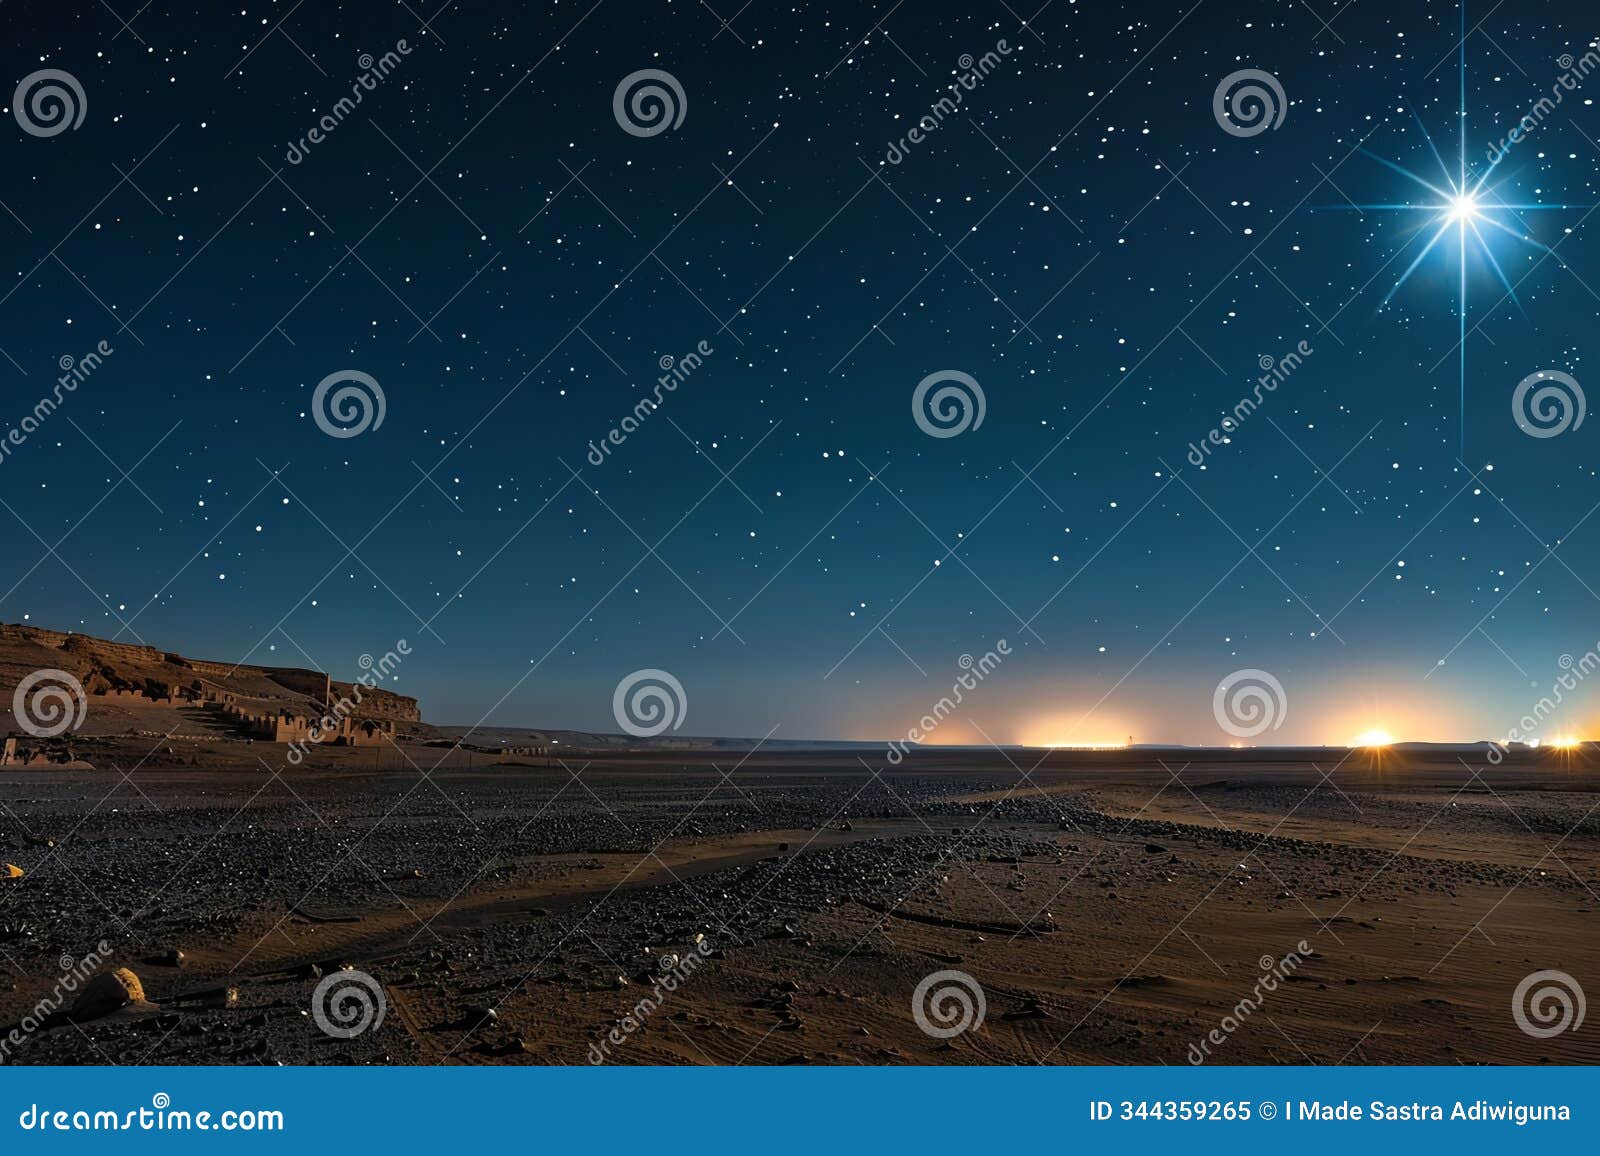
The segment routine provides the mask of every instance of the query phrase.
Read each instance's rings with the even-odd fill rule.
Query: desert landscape
[[[0,1034],[32,1021],[7,1063],[568,1064],[1564,1064],[1600,1062],[1595,1033],[1529,1034],[1512,1013],[1518,981],[1543,969],[1576,970],[1600,948],[1600,790],[1590,749],[1511,749],[1493,766],[1482,747],[1056,750],[919,747],[895,766],[881,745],[636,739],[558,731],[457,731],[424,723],[412,699],[371,691],[316,742],[286,737],[360,687],[308,672],[236,667],[10,626],[0,633],[6,701],[25,671],[49,664],[82,681],[86,711],[76,731],[44,740],[18,735],[0,772]],[[279,741],[260,730],[267,716],[286,721]]]
[[[803,1103],[832,1135],[1030,1142],[1011,1105],[1042,1121],[1027,1073],[989,1072],[1000,1114],[943,1103],[940,1073],[831,1069],[1050,1065],[1050,1105],[1097,1129],[1112,1099],[1215,1095],[1234,1110],[1390,1087],[1388,1070],[1329,1080],[1313,1066],[1448,1066],[1392,1079],[1394,1096],[1525,1094],[1578,1087],[1543,1067],[1600,1065],[1600,743],[1600,419],[1588,415],[1600,274],[1600,41],[1592,2],[853,2],[69,4],[13,0],[2,7],[0,237],[11,267],[0,301],[0,891],[0,1061],[52,1131],[54,1083],[100,1110],[278,1111],[326,1147],[380,1146],[388,1129],[528,1136],[527,1066],[552,1066],[531,1101],[569,1115],[587,1153],[643,1066],[819,1068],[734,1098],[769,1147],[816,1142],[762,1114]],[[651,1110],[649,1141],[731,1135],[740,1114],[714,1091]],[[370,1066],[330,1094],[321,1074],[228,1072],[236,1103],[196,1065]],[[271,1102],[300,1079],[316,1105]],[[1524,1066],[1476,1080],[1456,1065]]]

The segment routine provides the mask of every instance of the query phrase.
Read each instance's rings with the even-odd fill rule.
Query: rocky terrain
[[[1511,996],[1523,977],[1549,968],[1588,978],[1600,944],[1600,825],[1594,772],[1563,760],[1472,771],[1445,757],[1328,760],[1213,759],[1188,768],[1132,754],[1029,756],[1018,768],[999,752],[923,753],[894,769],[831,751],[593,753],[547,766],[511,766],[448,745],[348,752],[311,771],[276,764],[269,744],[243,756],[235,744],[101,738],[94,771],[0,771],[0,858],[22,874],[0,879],[0,1030],[21,1021],[54,991],[66,967],[107,946],[99,971],[126,966],[143,989],[125,1008],[28,1032],[10,1063],[1173,1063],[1229,1021],[1203,1058],[1210,1063],[1590,1063],[1600,1059],[1593,1031],[1536,1038],[1517,1027]],[[982,995],[984,1019],[943,1037],[937,1008],[913,1012],[918,984],[949,971]],[[1240,1003],[1291,955],[1292,972],[1240,1016]],[[325,1025],[365,1027],[344,1039]]]

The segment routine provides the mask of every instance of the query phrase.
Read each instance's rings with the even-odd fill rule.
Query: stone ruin
[[[16,736],[4,738],[0,753],[0,767],[68,767],[85,766],[70,743],[63,745],[32,744],[26,745]]]
[[[251,710],[235,693],[207,689],[199,679],[184,687],[149,680],[143,688],[115,687],[89,691],[91,701],[146,706],[189,706],[222,712],[251,738],[274,743],[328,744],[351,746],[376,746],[393,739],[398,728],[394,719],[358,717],[337,710],[331,694],[332,684],[326,675],[320,675],[320,685],[314,682],[306,688],[320,693],[313,703],[324,707],[328,713],[314,717],[287,710],[267,711]]]
[[[339,713],[330,702],[327,714],[314,718],[287,711],[258,713],[241,706],[232,695],[223,695],[224,701],[212,701],[207,705],[224,713],[252,738],[274,743],[324,744],[348,746],[377,746],[395,739],[398,724],[392,719],[363,718]]]

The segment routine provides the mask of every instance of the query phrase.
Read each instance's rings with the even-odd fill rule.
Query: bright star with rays
[[[1413,214],[1418,218],[1416,231],[1419,236],[1432,229],[1425,245],[1396,279],[1383,301],[1386,306],[1435,250],[1453,239],[1461,280],[1458,310],[1464,331],[1467,308],[1467,279],[1470,262],[1475,258],[1492,270],[1507,296],[1520,307],[1515,285],[1508,277],[1492,242],[1502,235],[1554,258],[1558,265],[1565,265],[1552,248],[1535,238],[1522,215],[1535,212],[1572,209],[1573,205],[1502,200],[1498,185],[1492,184],[1498,160],[1479,176],[1467,167],[1464,138],[1456,171],[1452,174],[1419,117],[1417,124],[1441,171],[1437,182],[1374,153],[1367,154],[1429,194],[1412,201],[1356,205],[1360,211],[1389,211]]]
[[[1471,221],[1479,215],[1480,209],[1479,202],[1474,194],[1469,193],[1455,196],[1452,200],[1448,211],[1451,219],[1456,222],[1464,222]]]
[[[1533,237],[1523,214],[1546,211],[1593,207],[1561,204],[1511,202],[1498,195],[1499,184],[1491,184],[1502,161],[1512,153],[1510,147],[1498,151],[1481,175],[1467,165],[1467,134],[1466,3],[1459,0],[1460,25],[1459,60],[1458,153],[1455,166],[1447,165],[1419,116],[1415,120],[1440,171],[1440,184],[1365,149],[1360,150],[1429,193],[1432,199],[1401,203],[1342,206],[1359,211],[1398,211],[1417,215],[1417,236],[1432,228],[1432,235],[1382,300],[1385,308],[1427,258],[1452,234],[1459,275],[1457,304],[1460,420],[1460,455],[1465,456],[1469,256],[1492,271],[1508,298],[1521,310],[1516,288],[1532,269],[1514,284],[1508,277],[1490,241],[1507,237],[1541,252],[1539,263],[1552,256],[1562,270],[1568,267],[1554,249]],[[1409,238],[1396,257],[1413,243]]]
[[[1540,261],[1551,256],[1563,270],[1567,266],[1554,249],[1535,238],[1523,215],[1579,207],[1565,204],[1514,202],[1500,197],[1501,183],[1493,183],[1503,153],[1480,174],[1468,169],[1466,148],[1465,111],[1463,99],[1460,154],[1453,174],[1418,116],[1417,125],[1441,172],[1437,182],[1369,151],[1361,150],[1427,193],[1410,202],[1346,205],[1361,212],[1402,212],[1416,216],[1415,235],[1407,240],[1397,257],[1423,235],[1428,240],[1390,287],[1381,304],[1386,307],[1435,250],[1453,251],[1459,272],[1457,298],[1459,382],[1462,450],[1464,456],[1469,288],[1469,269],[1475,264],[1493,271],[1506,299],[1523,308],[1513,283],[1495,250],[1498,242],[1503,253],[1524,246],[1541,252]]]
[[[1361,210],[1406,212],[1418,216],[1417,235],[1433,230],[1425,245],[1396,280],[1382,301],[1385,308],[1435,250],[1452,238],[1459,275],[1456,308],[1458,323],[1459,433],[1461,454],[1465,456],[1465,432],[1469,287],[1469,267],[1475,262],[1490,269],[1509,299],[1521,310],[1515,284],[1508,276],[1490,241],[1506,237],[1541,252],[1564,268],[1565,264],[1552,248],[1533,237],[1522,214],[1571,208],[1564,204],[1521,203],[1502,200],[1491,182],[1499,161],[1493,162],[1481,176],[1472,175],[1467,168],[1464,123],[1462,130],[1461,154],[1456,173],[1452,176],[1419,117],[1418,125],[1441,171],[1442,183],[1435,183],[1383,157],[1370,156],[1432,194],[1415,202],[1356,206]]]

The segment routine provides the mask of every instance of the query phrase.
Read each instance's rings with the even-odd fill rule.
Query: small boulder
[[[143,1002],[145,998],[144,990],[138,976],[127,968],[118,968],[111,972],[96,975],[85,987],[70,1012],[73,1020],[95,1019],[110,1014],[132,1003]]]

